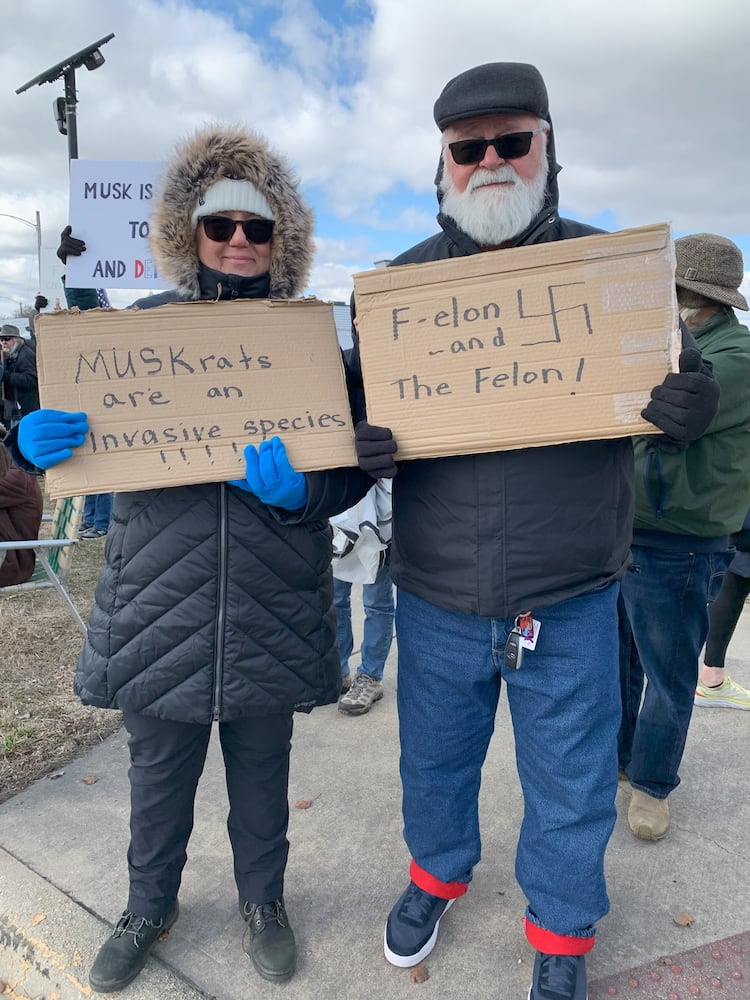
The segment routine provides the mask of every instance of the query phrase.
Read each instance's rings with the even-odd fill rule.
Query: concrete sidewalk
[[[366,716],[348,719],[331,706],[295,719],[290,789],[290,853],[285,896],[300,950],[296,977],[283,988],[259,980],[241,947],[242,932],[225,823],[227,806],[218,740],[213,739],[196,804],[196,824],[180,896],[181,916],[168,938],[157,945],[140,977],[120,995],[127,1000],[188,1000],[199,997],[238,1000],[284,996],[285,1000],[438,998],[442,1000],[526,1000],[533,957],[522,932],[524,901],[513,877],[515,847],[522,811],[507,704],[501,696],[496,732],[485,766],[481,800],[484,857],[470,889],[441,924],[439,944],[426,962],[430,979],[420,986],[411,982],[409,971],[392,968],[382,956],[383,925],[388,911],[408,881],[408,856],[401,837],[396,705],[396,652],[393,648],[386,670],[384,699]],[[721,709],[696,709],[681,773],[683,783],[670,798],[673,820],[670,836],[656,845],[635,840],[626,825],[627,791],[617,792],[620,815],[606,858],[612,911],[600,924],[596,947],[589,957],[590,1000],[614,996],[696,997],[675,957],[740,934],[730,947],[735,966],[716,996],[750,999],[750,940],[750,893],[748,877],[750,810],[745,765],[750,713]],[[121,731],[94,750],[0,806],[0,995],[20,1000],[71,1000],[92,995],[87,983],[88,967],[123,907],[127,894],[128,793],[126,736]],[[746,609],[730,650],[729,670],[738,681],[750,686],[750,611]],[[623,974],[671,955],[670,976]],[[678,926],[673,917],[686,911],[695,919],[690,927]],[[670,994],[666,983],[679,974],[682,986]],[[308,809],[295,808],[301,799],[313,802]],[[699,958],[682,963],[699,969]]]

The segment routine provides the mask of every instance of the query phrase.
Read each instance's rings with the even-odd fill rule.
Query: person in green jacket
[[[676,289],[681,318],[695,339],[705,360],[710,361],[721,392],[718,412],[702,436],[682,448],[660,436],[635,437],[636,501],[631,567],[622,582],[620,601],[620,660],[623,715],[618,741],[619,765],[633,787],[627,821],[635,837],[656,841],[666,835],[670,821],[668,797],[681,781],[678,774],[693,708],[700,653],[709,631],[708,603],[713,600],[733,554],[729,535],[739,530],[746,514],[750,483],[750,331],[738,321],[733,308],[749,309],[739,288],[744,276],[742,253],[732,241],[716,234],[699,233],[676,240]],[[644,673],[648,681],[641,705]]]

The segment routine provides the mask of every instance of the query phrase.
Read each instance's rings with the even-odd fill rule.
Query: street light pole
[[[0,213],[0,217],[13,219],[22,223],[36,230],[37,260],[38,258],[38,276],[39,290],[42,285],[41,254],[42,240],[41,231],[40,214],[38,210],[35,213],[35,222],[13,215],[5,213]]]
[[[42,281],[41,256],[42,243],[40,214],[37,209],[35,212],[35,223],[37,242],[38,272],[39,290],[41,293]]]
[[[96,70],[106,61],[99,48],[115,37],[113,32],[56,64],[17,89],[16,94],[22,93],[35,85],[54,82],[62,77],[64,82],[64,98],[56,100],[54,104],[58,128],[61,133],[67,135],[69,161],[78,157],[78,147],[76,109],[77,101],[75,83],[75,69],[84,66],[89,70]],[[61,116],[60,103],[64,106],[64,115]]]
[[[75,85],[75,68],[71,66],[65,69],[64,74],[65,125],[66,129],[69,161],[78,157],[77,114],[76,109],[77,101]]]
[[[75,82],[75,69],[83,66],[88,70],[92,71],[104,64],[105,59],[99,48],[115,37],[114,33],[110,33],[51,67],[16,89],[16,94],[21,94],[33,86],[56,82],[62,77],[64,84],[64,98],[59,98],[53,103],[59,132],[67,136],[69,162],[78,157],[77,115],[76,110],[77,100]],[[36,220],[39,284],[41,289],[41,228],[38,210]],[[29,225],[35,225],[24,219],[17,219]]]
[[[77,100],[75,82],[75,69],[83,66],[88,70],[92,71],[104,64],[105,60],[100,48],[114,37],[114,33],[110,33],[39,74],[15,90],[17,94],[21,94],[33,86],[56,82],[62,77],[64,84],[64,98],[58,98],[53,104],[58,130],[67,137],[69,162],[78,157],[77,115],[76,110]],[[36,219],[39,284],[41,289],[41,228],[38,210]],[[28,220],[19,219],[19,221],[32,225]]]

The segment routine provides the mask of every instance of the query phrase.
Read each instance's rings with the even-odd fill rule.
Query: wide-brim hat
[[[749,310],[747,301],[739,289],[744,277],[743,255],[739,247],[729,239],[712,233],[697,233],[675,240],[676,267],[675,280],[676,285],[696,292],[713,301],[744,310]]]

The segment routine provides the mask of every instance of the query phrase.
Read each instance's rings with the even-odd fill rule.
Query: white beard
[[[542,208],[546,189],[548,165],[545,157],[536,176],[528,182],[520,178],[511,164],[507,163],[493,171],[479,168],[470,176],[465,192],[457,192],[445,166],[440,186],[442,196],[440,211],[454,220],[460,228],[480,246],[497,246],[523,232]],[[512,182],[512,187],[485,186],[499,181]]]

